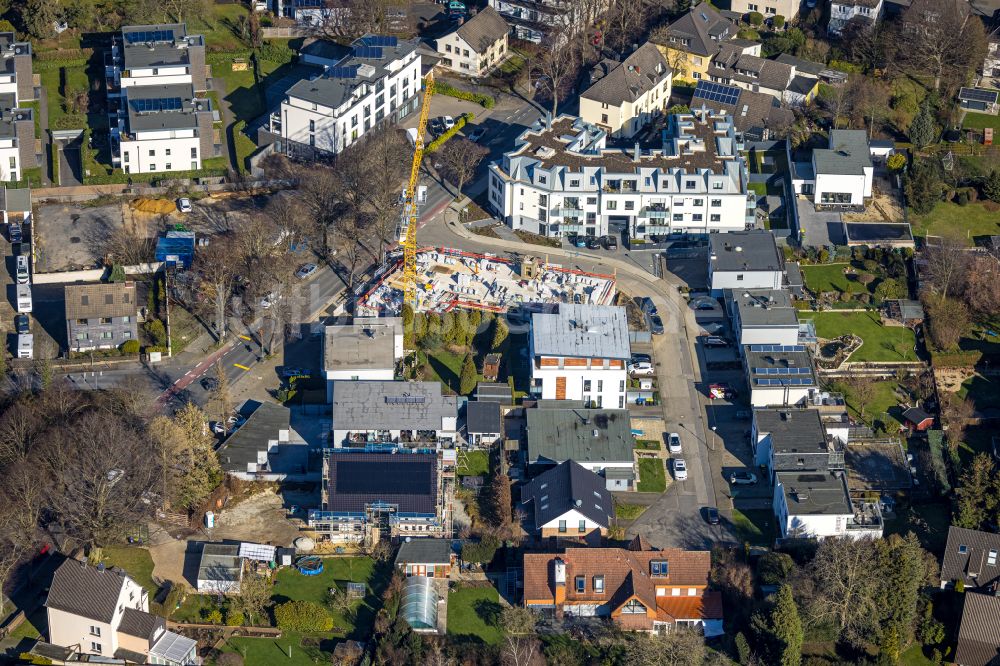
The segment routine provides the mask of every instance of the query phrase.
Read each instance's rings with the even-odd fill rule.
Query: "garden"
[[[833,339],[848,335],[856,335],[863,340],[863,344],[848,357],[848,362],[910,362],[919,360],[915,350],[916,340],[914,333],[910,328],[899,326],[888,327],[883,325],[877,311],[868,310],[860,312],[799,312],[800,320],[811,319],[815,322],[817,336],[826,339]]]
[[[455,640],[464,643],[470,642],[491,645],[499,643],[502,637],[502,633],[498,624],[501,608],[498,592],[493,585],[486,583],[481,586],[461,585],[448,591],[448,606],[447,635]]]
[[[921,237],[934,236],[943,236],[953,238],[969,246],[975,245],[984,238],[1000,233],[1000,214],[991,202],[971,202],[964,206],[957,203],[942,201],[935,204],[932,210],[924,215],[912,214],[911,223],[913,235]]]
[[[664,461],[660,458],[650,458],[646,457],[638,460],[639,481],[636,488],[637,492],[652,492],[656,493],[663,492],[666,488],[666,475]]]

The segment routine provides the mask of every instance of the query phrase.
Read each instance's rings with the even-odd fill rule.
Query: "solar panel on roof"
[[[383,50],[379,47],[360,46],[354,49],[354,53],[355,57],[369,59],[381,59],[383,56]]]
[[[960,99],[971,101],[975,101],[991,103],[996,103],[998,98],[998,93],[999,92],[973,88],[961,88],[959,95]]]
[[[173,41],[174,37],[174,30],[156,30],[152,31],[137,31],[124,34],[126,41],[131,44],[139,43],[154,42]]]
[[[180,97],[174,98],[160,98],[131,100],[130,103],[136,112],[145,112],[174,111],[182,109],[182,101]]]
[[[751,344],[748,349],[752,352],[805,352],[805,347],[801,345],[788,345],[766,344]]]
[[[357,76],[358,68],[357,66],[348,66],[346,67],[332,67],[327,72],[327,76],[331,78],[354,78]]]
[[[362,38],[362,40],[367,46],[374,47],[393,47],[397,46],[398,42],[397,38],[393,36],[377,35],[373,35]]]
[[[705,81],[700,81],[697,86],[693,95],[694,99],[702,99],[707,101],[720,103],[726,105],[736,105],[741,91],[736,87]]]

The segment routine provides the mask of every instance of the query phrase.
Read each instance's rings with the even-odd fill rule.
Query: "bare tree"
[[[441,160],[450,176],[456,181],[457,188],[460,192],[469,178],[473,176],[477,167],[489,153],[488,149],[464,138],[457,140],[453,139],[446,144],[440,154]]]
[[[192,509],[205,499],[222,480],[222,472],[218,456],[214,449],[215,440],[205,427],[205,414],[195,405],[190,402],[178,411],[174,417],[158,416],[150,424],[150,433],[161,454],[164,484],[163,498],[174,506]]]
[[[977,255],[972,259],[965,286],[965,298],[971,308],[981,316],[990,317],[1000,313],[1000,254],[995,249],[988,253]]]
[[[933,80],[933,90],[939,91],[943,81],[948,80],[955,86],[963,85],[971,71],[982,61],[986,51],[986,37],[982,21],[972,14],[970,5],[962,0],[935,0],[931,2],[915,2],[904,12],[896,40],[896,56],[915,76],[928,76]]]
[[[378,255],[380,264],[384,259],[387,247],[396,241],[396,232],[401,210],[399,202],[411,161],[409,146],[400,131],[386,126],[370,134],[363,145],[363,166],[365,186],[362,190],[365,207],[372,230],[379,241]]]
[[[348,288],[353,290],[355,277],[360,264],[366,256],[375,258],[371,251],[364,243],[363,225],[359,223],[357,215],[350,211],[341,217],[333,227],[333,242],[339,262],[348,272]]]
[[[558,105],[561,96],[571,85],[579,66],[578,50],[570,45],[564,48],[554,48],[546,51],[535,61],[536,75],[540,84],[549,94],[551,98],[551,114],[554,119],[558,116]]]
[[[956,449],[964,439],[965,432],[975,414],[974,397],[969,397],[963,400],[956,394],[949,393],[942,396],[940,414],[941,427],[946,433],[947,441],[950,448]]]
[[[866,538],[855,540],[849,537],[839,538],[828,538],[823,541],[812,563],[812,576],[816,582],[818,594],[811,600],[813,617],[820,621],[834,620],[841,629],[849,634],[859,635],[870,629],[876,620],[878,609],[871,591],[876,582],[871,574],[872,564],[875,558],[872,539]]]
[[[856,405],[861,418],[865,419],[865,409],[874,397],[875,389],[875,385],[870,378],[853,375],[843,380]]]
[[[868,123],[868,130],[869,140],[873,136],[876,126],[880,126],[888,112],[888,106],[891,94],[887,84],[867,77],[855,76],[850,82],[847,92],[848,102],[855,113]]]
[[[38,437],[45,425],[37,406],[30,406],[22,401],[18,401],[4,412],[0,419],[0,464],[4,464],[25,458],[33,447]]]
[[[259,619],[270,602],[271,592],[270,580],[265,576],[259,574],[247,566],[240,582],[239,591],[232,599],[233,608],[243,614],[247,619],[248,624],[252,626],[255,617]]]
[[[503,608],[500,617],[500,625],[503,631],[503,640],[502,655],[505,662],[514,666],[526,666],[531,663],[538,646],[535,628],[536,618],[530,609],[515,606]]]
[[[640,0],[610,0],[605,15],[605,43],[614,50],[620,53],[625,53],[633,43],[637,43],[645,25],[649,25],[650,13],[655,13],[655,5],[649,4]]]
[[[213,305],[214,331],[219,340],[224,339],[228,329],[227,320],[228,306],[236,279],[241,258],[232,236],[216,236],[210,245],[199,250],[196,256],[196,269],[200,277],[199,289],[204,298]]]
[[[968,254],[964,245],[958,240],[949,236],[939,237],[935,243],[926,245],[921,257],[925,260],[928,281],[938,295],[945,298],[961,292],[965,283],[969,265]]]

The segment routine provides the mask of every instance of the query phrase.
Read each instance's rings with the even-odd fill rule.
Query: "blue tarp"
[[[166,236],[158,239],[155,256],[156,260],[164,262],[168,265],[179,266],[185,269],[190,268],[194,257],[195,245],[195,233],[188,231],[168,231]]]

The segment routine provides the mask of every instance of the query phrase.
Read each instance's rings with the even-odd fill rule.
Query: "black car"
[[[217,378],[211,377],[206,377],[201,379],[200,383],[203,389],[207,391],[212,391],[216,390],[220,386]]]
[[[599,239],[595,237],[588,237],[586,240],[586,245],[588,249],[598,249],[601,247],[601,243]]]
[[[616,250],[618,247],[618,242],[615,236],[609,235],[604,238],[604,247],[609,250]]]
[[[705,514],[705,518],[707,522],[712,525],[716,525],[720,524],[720,518],[719,513],[717,508],[713,507],[706,507]]]
[[[9,228],[10,243],[22,243],[22,232],[21,228],[19,224],[11,224]]]
[[[635,363],[644,362],[651,363],[652,360],[650,354],[638,353],[632,353],[631,358],[632,362]]]
[[[30,331],[30,324],[29,317],[25,314],[17,314],[14,319],[16,334],[28,334]]]
[[[652,314],[649,319],[650,321],[650,325],[651,333],[655,335],[660,335],[664,333],[664,328],[662,320],[657,314]]]

